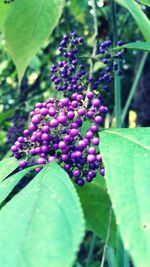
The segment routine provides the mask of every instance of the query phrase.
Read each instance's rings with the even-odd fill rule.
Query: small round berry
[[[61,150],[66,148],[66,143],[64,141],[60,141],[59,143],[59,147]]]
[[[73,119],[75,115],[73,111],[69,111],[67,114],[67,118],[70,120],[72,120]]]
[[[86,142],[84,140],[80,140],[78,143],[78,149],[83,150],[86,146]]]
[[[101,176],[104,176],[105,174],[105,169],[104,168],[100,168],[100,172]]]
[[[52,119],[50,122],[50,127],[55,128],[57,127],[59,123],[57,119]]]
[[[89,176],[86,176],[86,181],[88,182],[92,182],[93,180],[93,178]]]
[[[36,173],[37,172],[39,172],[43,169],[39,167],[37,168],[35,168]]]
[[[92,101],[92,105],[95,107],[99,107],[101,105],[101,101],[97,98],[94,98]]]
[[[19,164],[19,165],[21,168],[25,168],[27,165],[29,163],[25,160],[21,160]]]
[[[120,46],[124,45],[124,42],[121,40],[120,39],[117,43],[118,46]]]
[[[24,141],[24,138],[22,137],[18,137],[18,141],[21,143],[25,142]]]
[[[94,93],[92,92],[87,92],[86,96],[88,99],[92,99],[94,97]]]
[[[51,116],[55,116],[56,112],[56,109],[54,107],[50,107],[52,108],[49,108],[49,115]]]
[[[86,138],[89,139],[91,139],[93,136],[93,132],[90,130],[88,130],[86,134]]]
[[[98,145],[99,143],[99,138],[95,137],[92,139],[92,144],[94,145]]]
[[[96,149],[93,147],[89,147],[88,149],[88,153],[91,154],[96,154]]]
[[[42,157],[37,160],[37,164],[40,164],[41,165],[46,163],[46,159]]]
[[[81,171],[79,169],[75,169],[73,172],[73,176],[75,177],[79,177],[81,175]]]
[[[50,156],[48,159],[48,161],[49,163],[57,159],[57,157],[55,156]]]
[[[87,156],[87,161],[90,163],[94,163],[95,159],[96,161],[96,156],[93,154],[91,154]]]
[[[28,136],[30,134],[30,130],[29,129],[25,129],[27,130],[23,130],[25,131],[23,132],[25,136]]]
[[[50,126],[49,125],[45,125],[42,127],[42,131],[45,133],[48,133],[50,130]]]
[[[84,180],[80,178],[77,178],[75,181],[75,183],[79,186],[83,186],[84,184]]]
[[[33,124],[38,125],[40,122],[40,117],[36,115],[34,115],[31,120]]]
[[[84,116],[86,114],[86,110],[83,108],[79,108],[78,111],[78,115],[80,116]]]
[[[96,172],[93,170],[89,170],[88,172],[88,176],[92,178],[96,177]]]
[[[77,129],[71,129],[69,135],[73,137],[77,136],[79,132],[78,131]]]
[[[102,156],[99,154],[96,155],[96,159],[98,162],[102,162]]]
[[[90,130],[94,133],[98,132],[98,126],[94,124],[93,124],[90,129],[92,129]]]
[[[18,152],[18,149],[16,145],[12,145],[14,146],[11,146],[11,151],[14,152]]]
[[[49,134],[45,133],[43,133],[42,136],[42,140],[45,141],[49,141],[50,139]]]
[[[94,122],[96,122],[94,123],[101,124],[103,120],[101,116],[97,115],[96,117],[95,115]]]
[[[48,109],[43,107],[42,109],[41,107],[40,114],[43,116],[45,116],[49,114],[49,113]]]

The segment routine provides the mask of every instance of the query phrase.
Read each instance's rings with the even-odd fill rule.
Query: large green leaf
[[[72,183],[65,172],[54,162],[53,163],[46,165],[42,171],[19,193],[3,207],[0,213],[0,266],[7,267],[35,267],[39,266],[44,267],[56,267],[60,266],[71,267],[75,259],[75,256],[84,233],[84,220],[79,199]]]
[[[0,181],[1,181],[5,178],[11,173],[19,166],[19,162],[13,157],[9,157],[11,158],[7,158],[0,161]]]
[[[9,12],[11,7],[12,7],[13,2],[9,4],[5,4],[4,1],[5,0],[0,0],[0,31],[4,30],[3,29],[4,24]]]
[[[144,37],[147,42],[150,42],[150,22],[146,15],[145,14],[142,10],[140,5],[134,0],[114,0],[118,3],[127,9],[131,14],[135,20]]]
[[[100,134],[101,142],[100,148],[103,156],[106,170],[106,182],[118,224],[120,228],[122,238],[125,246],[129,251],[136,267],[146,267],[150,266],[150,209],[149,211],[150,203],[150,132],[150,128],[139,128],[135,129],[112,129],[104,131]]]
[[[120,49],[125,48],[133,50],[140,50],[150,52],[150,42],[146,42],[136,41],[138,42],[129,43],[124,45],[120,47],[118,46],[113,49],[116,50],[122,50]]]
[[[111,206],[109,196],[101,186],[92,182],[93,183],[87,184],[86,184],[81,188],[77,187],[77,191],[80,198],[80,199],[84,213],[85,216],[87,229],[92,231],[97,235],[103,240],[105,240],[107,235],[109,222],[110,218],[110,210]],[[114,246],[116,246],[116,230],[114,217],[112,215],[112,221],[110,234],[109,243],[110,243]]]
[[[27,66],[36,53],[44,44],[52,32],[58,21],[62,12],[64,0],[39,0],[41,1],[35,0],[15,0],[12,8],[7,18],[5,25],[5,33],[6,43],[9,50],[16,65],[18,71],[19,79],[21,79]]]
[[[150,0],[139,0],[137,1],[144,5],[150,6]]]

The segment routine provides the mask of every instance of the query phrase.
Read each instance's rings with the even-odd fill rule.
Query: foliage
[[[150,262],[149,255],[149,223],[150,219],[149,210],[149,180],[150,173],[149,164],[150,148],[149,144],[150,140],[150,128],[141,128],[137,129],[111,129],[103,132],[99,135],[102,141],[101,148],[105,163],[106,169],[106,181],[108,188],[108,192],[112,201],[112,206],[116,215],[117,221],[117,225],[119,226],[124,243],[135,263],[135,266],[146,267],[148,262]]]
[[[130,267],[130,260],[135,267],[146,267],[150,265],[149,248],[149,143],[149,128],[143,128],[129,129],[136,122],[128,121],[128,115],[124,119],[124,125],[127,129],[112,129],[116,122],[114,94],[118,94],[118,84],[110,87],[109,91],[104,93],[104,104],[110,108],[99,133],[100,151],[104,159],[106,174],[105,178],[98,173],[92,182],[81,187],[74,185],[64,170],[55,162],[46,165],[39,174],[35,175],[34,166],[21,171],[18,169],[19,161],[11,157],[10,147],[12,144],[7,138],[9,130],[14,127],[14,121],[17,116],[25,119],[25,128],[28,127],[30,121],[29,114],[37,102],[44,102],[50,97],[61,98],[62,93],[55,91],[54,87],[50,81],[49,70],[57,58],[62,60],[60,53],[56,50],[63,34],[75,31],[86,39],[86,45],[81,47],[81,57],[88,69],[90,67],[95,34],[99,43],[109,39],[117,38],[125,41],[123,46],[114,46],[112,51],[118,52],[123,48],[127,48],[128,52],[123,60],[124,66],[123,73],[120,77],[122,90],[122,108],[127,102],[130,110],[133,106],[133,102],[127,100],[133,82],[135,91],[145,63],[141,63],[141,52],[150,50],[150,22],[148,18],[150,2],[149,0],[82,1],[78,0],[58,1],[15,0],[8,3],[0,0],[0,112],[0,137],[1,141],[0,150],[0,201],[1,205],[0,214],[0,263],[3,267],[16,266],[57,266],[73,267],[81,266],[124,267]],[[99,79],[99,73],[104,70],[105,64],[100,61],[100,54],[94,60],[93,70],[95,79]],[[81,129],[81,134],[86,134],[87,129],[91,123],[87,120]],[[120,232],[123,244],[115,242]],[[93,18],[97,17],[97,28]],[[117,118],[121,120],[121,115],[119,111]],[[111,202],[114,213],[111,213]],[[92,6],[95,2],[95,12]],[[102,128],[111,128],[103,131]],[[97,34],[93,31],[95,26]],[[139,74],[138,80],[135,73]]]

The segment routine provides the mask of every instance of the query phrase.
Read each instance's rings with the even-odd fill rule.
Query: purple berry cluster
[[[102,61],[106,66],[103,70],[98,73],[98,77],[89,77],[89,73],[84,64],[79,60],[83,57],[79,57],[80,48],[84,43],[84,37],[78,37],[74,31],[69,35],[64,35],[62,41],[61,39],[59,50],[64,60],[62,60],[55,64],[51,68],[51,80],[54,84],[54,88],[59,91],[63,92],[65,96],[69,97],[73,92],[77,92],[82,93],[87,90],[88,85],[91,84],[92,90],[97,90],[100,92],[109,91],[109,86],[112,82],[114,74],[116,70],[119,76],[123,73],[119,70],[118,62],[123,60],[126,49],[122,49],[118,52],[113,51],[111,40],[107,40],[100,44],[98,51]],[[117,44],[120,48],[124,44],[121,40]]]
[[[87,87],[87,82],[85,81],[85,77],[87,77],[87,72],[86,72],[84,64],[79,64],[79,61],[77,57],[79,53],[79,49],[78,46],[82,46],[84,40],[83,36],[78,38],[76,33],[74,32],[69,35],[64,35],[62,40],[60,43],[59,51],[60,51],[65,60],[60,61],[56,64],[52,65],[51,70],[51,80],[54,84],[55,89],[59,91],[65,92],[69,93],[69,92],[73,93],[74,92],[82,92],[82,91],[86,85]]]
[[[87,77],[88,72],[85,70],[85,66],[79,62],[77,56],[80,47],[84,41],[83,37],[80,37],[74,32],[69,35],[64,35],[60,45],[59,49],[65,59],[51,66],[51,80],[54,84],[56,90],[61,91],[63,95],[62,99],[51,98],[43,103],[37,103],[34,110],[30,114],[30,124],[28,129],[24,130],[23,136],[19,136],[17,140],[11,148],[11,150],[16,158],[20,159],[20,168],[24,168],[31,165],[42,165],[34,170],[38,173],[46,163],[56,160],[65,170],[73,181],[79,186],[83,186],[85,182],[90,182],[96,177],[96,173],[99,168],[100,175],[104,175],[104,169],[101,155],[98,148],[99,142],[98,133],[103,123],[104,115],[108,112],[108,108],[103,105],[101,93],[97,97],[94,89],[99,89],[99,85],[104,85],[105,82],[110,83],[112,80],[112,72],[117,69],[113,59],[122,57],[114,54],[111,49],[111,41],[106,41],[100,45],[99,53],[103,55],[103,63],[107,65],[104,71],[100,73],[98,80],[93,77]],[[86,121],[90,124],[84,135],[82,129]],[[121,40],[118,44],[120,46],[123,44]]]
[[[30,113],[31,119],[31,123],[28,129],[24,130],[24,136],[20,136],[11,148],[11,150],[17,159],[24,158],[24,159],[20,161],[20,167],[23,168],[30,165],[32,159],[32,164],[36,164],[43,165],[56,159],[62,167],[67,171],[69,175],[79,186],[83,185],[85,181],[90,182],[96,177],[96,171],[99,167],[101,173],[103,175],[102,158],[98,151],[97,147],[99,144],[98,132],[103,120],[103,115],[108,111],[107,107],[103,106],[100,99],[94,97],[94,93],[88,91],[87,96],[90,104],[88,108],[84,107],[82,94],[76,93],[72,94],[71,98],[62,98],[59,100],[52,98],[43,103],[37,103],[34,111]],[[87,118],[92,122],[84,137],[81,132],[82,126]],[[39,166],[36,170],[37,172],[41,170]]]

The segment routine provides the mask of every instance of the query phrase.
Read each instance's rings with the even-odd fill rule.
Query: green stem
[[[97,45],[98,29],[98,24],[96,10],[96,1],[94,0],[92,0],[93,17],[94,32],[93,37],[93,44],[92,57],[90,62],[90,66],[89,77],[93,77],[94,69],[94,67],[95,59],[97,51]],[[87,90],[87,92],[91,91],[91,83],[89,83]],[[85,104],[86,102],[85,106],[87,106],[88,102],[87,96],[85,99]]]
[[[93,253],[96,242],[96,235],[93,234],[92,239],[89,250],[87,259],[86,266],[84,267],[90,267],[90,265]]]
[[[116,126],[117,128],[121,128],[121,89],[120,78],[116,72],[114,75],[114,86],[115,100],[114,98],[115,106],[115,110]],[[112,13],[112,19],[113,41],[113,45],[116,46],[117,40],[117,31],[116,14],[116,5],[114,1],[115,0],[110,0]]]
[[[109,216],[108,227],[107,234],[104,247],[103,252],[102,259],[100,267],[104,267],[105,260],[106,256],[106,253],[107,249],[110,236],[112,223],[112,207],[110,207]]]
[[[143,71],[144,67],[148,54],[149,53],[144,53],[142,58],[141,61],[141,62],[138,69],[130,92],[124,108],[123,110],[122,117],[122,122],[123,124],[126,117],[128,110],[134,95],[137,88],[137,86],[139,82],[141,75]]]

